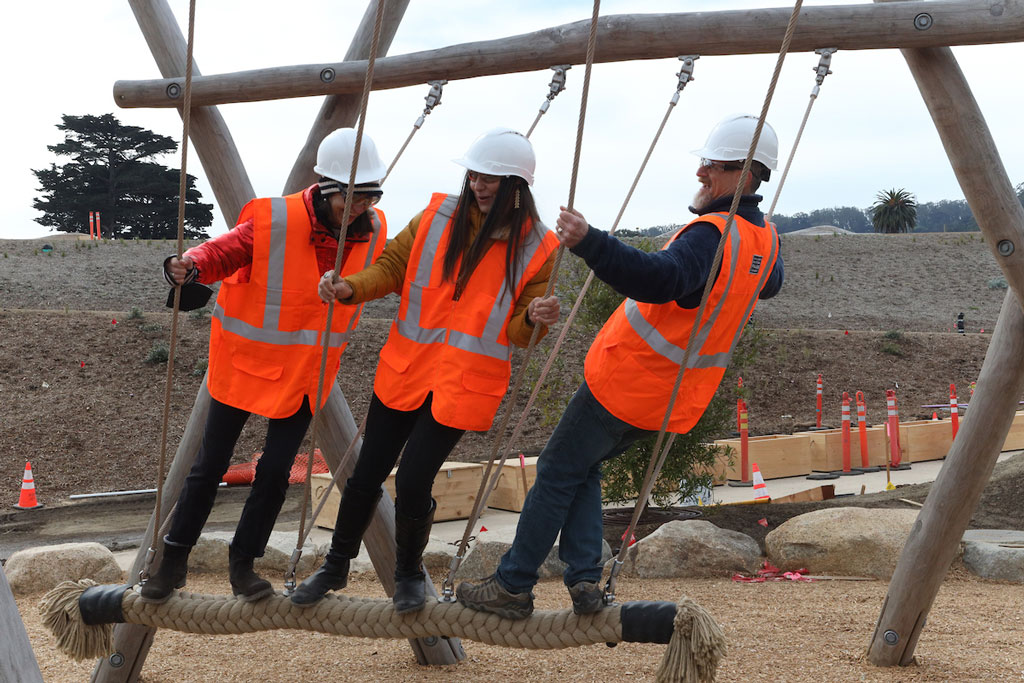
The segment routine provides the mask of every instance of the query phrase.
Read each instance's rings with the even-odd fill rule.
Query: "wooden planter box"
[[[842,428],[830,429],[798,433],[808,436],[811,464],[810,471],[823,472],[839,471],[843,469]],[[869,466],[884,466],[888,451],[884,425],[867,427],[866,432]],[[860,434],[855,422],[851,428],[850,449],[850,468],[861,467]]]
[[[1002,448],[1003,451],[1016,450],[1024,449],[1024,411],[1018,411],[1015,415],[1014,419]]]
[[[462,463],[452,462],[443,464],[433,483],[432,494],[437,503],[434,521],[444,521],[468,518],[472,511],[484,467],[478,463]],[[336,485],[331,490],[327,501],[315,524],[324,528],[333,529],[336,521],[341,495]],[[312,482],[313,504],[315,509],[331,480],[331,474],[314,474]],[[393,470],[383,485],[394,499],[395,493],[394,481],[397,470]]]
[[[521,512],[527,492],[536,479],[536,465],[538,457],[524,457],[526,480],[526,484],[524,488],[523,471],[518,458],[510,456],[503,467],[497,484],[487,501],[489,508]]]
[[[767,435],[748,437],[748,459],[752,469],[752,464],[756,462],[763,477],[769,479],[805,475],[810,471],[811,461],[810,445],[806,432],[790,435]],[[727,455],[722,456],[716,461],[721,464],[716,467],[715,484],[720,478],[738,481],[742,479],[740,441],[739,437],[714,441],[716,446],[732,449],[731,455],[732,463],[728,463]]]
[[[951,420],[920,420],[901,423],[899,427],[901,460],[910,463],[944,459],[948,453],[952,443],[952,431]]]

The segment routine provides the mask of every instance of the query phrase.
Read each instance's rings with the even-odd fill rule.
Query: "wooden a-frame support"
[[[255,195],[227,126],[216,107],[194,107],[191,113],[190,136],[227,223],[231,226],[244,205]],[[205,377],[164,484],[163,509],[154,512],[130,573],[133,581],[141,570],[155,525],[162,524],[176,501],[199,448],[209,402]],[[173,77],[185,74],[186,44],[166,0],[128,0],[163,76]],[[155,629],[133,624],[117,624],[114,630],[114,654],[97,662],[91,680],[106,682],[137,681],[155,635]],[[333,95],[326,98],[286,184],[284,193],[294,192],[314,181],[312,160],[320,140],[334,128],[353,124],[359,112],[358,95]],[[340,388],[335,383],[320,418],[321,449],[332,471],[342,468],[342,478],[350,474],[355,462],[351,457],[344,463],[341,459],[356,432],[356,425]],[[394,592],[394,507],[386,492],[364,540],[376,571],[389,595]],[[428,638],[409,640],[419,664],[451,665],[466,657],[458,639]],[[375,19],[375,6],[371,1],[356,33],[345,60],[365,59],[369,52]],[[410,0],[388,0],[378,50],[385,55]],[[428,581],[428,592],[436,596],[435,588]],[[160,560],[160,547],[155,562]]]
[[[4,634],[0,639],[0,681],[17,681],[25,683],[43,683],[42,676],[17,605],[2,566],[0,566],[0,634]]]
[[[993,468],[1024,385],[1024,215],[980,111],[949,47],[935,47],[934,36],[941,33],[953,44],[1022,41],[1023,0],[972,2],[937,0],[933,2],[897,2],[887,31],[878,31],[878,13],[872,14],[869,36],[852,30],[864,24],[859,7],[807,8],[801,14],[831,25],[837,40],[824,40],[821,25],[794,42],[794,50],[840,44],[848,50],[900,46],[922,93],[967,200],[1010,286],[972,400],[972,405],[901,555],[867,655],[877,665],[909,664],[927,614]],[[193,142],[229,225],[253,192],[224,121],[213,107],[197,106],[192,114]],[[522,63],[523,50],[502,51],[516,38],[494,41],[482,64],[469,64],[454,46],[408,61],[408,55],[381,61],[375,87],[398,87],[437,78],[465,78],[484,73],[497,74],[536,68]],[[165,1],[129,0],[165,79],[161,81],[118,83],[115,98],[120,106],[176,106],[146,93],[154,83],[164,89],[184,73],[185,43]],[[356,91],[354,76],[364,65],[342,65],[331,88],[317,84],[309,94],[330,94],[289,179],[285,191],[295,191],[307,182],[314,147],[325,132],[351,121],[351,101],[345,95]],[[757,14],[758,35],[772,39],[764,23],[774,21],[774,9],[748,13],[724,12],[699,13],[708,21],[680,53],[722,54],[768,52],[733,30],[715,32],[717,16]],[[125,660],[116,668],[108,658],[98,664],[92,680],[135,680],[148,650],[153,630],[120,624],[115,631],[115,646]],[[353,465],[338,461],[355,432],[354,420],[336,384],[325,408],[324,454],[332,468]],[[172,506],[196,451],[209,398],[204,384],[167,478],[165,507]],[[366,538],[378,574],[386,582],[393,569],[393,508],[383,503]],[[627,15],[616,25],[602,18],[603,51],[598,62],[660,57],[661,41],[645,38],[625,51],[608,50],[609,38],[634,16]],[[438,652],[454,660],[463,656],[458,642],[416,642],[421,663]],[[286,97],[278,82],[254,97],[256,82],[253,89],[236,97],[210,96],[209,102],[248,101]],[[401,3],[380,52],[384,55],[407,3]],[[906,33],[899,22],[919,22],[924,14],[928,25],[913,24],[919,33]],[[358,33],[365,37],[373,7],[372,1]],[[445,49],[458,64],[440,59]],[[145,550],[136,559],[135,573],[141,566]],[[216,87],[224,76],[206,81]],[[347,59],[360,59],[351,49]],[[566,62],[544,57],[545,63]],[[153,518],[144,546],[152,534]],[[141,629],[127,637],[128,629]]]

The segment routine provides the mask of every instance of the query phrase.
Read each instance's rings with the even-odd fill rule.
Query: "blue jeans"
[[[496,573],[498,582],[509,592],[523,593],[531,590],[538,580],[538,571],[561,531],[559,558],[568,565],[564,575],[565,585],[571,586],[581,581],[599,582],[603,568],[601,562],[603,534],[602,513],[601,462],[620,454],[635,441],[652,432],[638,428],[615,417],[598,402],[584,382],[572,398],[538,460],[536,481],[527,496],[520,517],[513,545],[502,558]]]

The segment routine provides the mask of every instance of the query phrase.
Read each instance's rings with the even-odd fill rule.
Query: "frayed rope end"
[[[55,636],[58,649],[68,656],[76,660],[96,659],[111,654],[113,649],[113,624],[88,625],[84,622],[79,606],[79,600],[85,590],[99,584],[89,579],[83,579],[79,581],[64,581],[44,595],[39,605],[40,612],[44,626]]]
[[[674,631],[656,675],[656,683],[709,683],[715,680],[719,662],[726,654],[726,642],[724,633],[708,612],[694,601],[684,596],[679,601],[673,625]]]

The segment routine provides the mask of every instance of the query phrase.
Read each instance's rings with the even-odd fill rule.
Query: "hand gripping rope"
[[[838,48],[822,48],[815,51],[820,57],[818,65],[814,68],[815,74],[815,83],[810,94],[810,98],[793,145],[767,216],[766,220],[770,222],[787,177],[811,110],[826,76],[832,73],[830,68],[832,55],[836,52]]]
[[[549,91],[544,102],[543,102],[535,119],[525,136],[528,140],[541,118],[547,111],[551,103],[559,93],[565,90],[566,82],[566,73],[572,66],[568,64],[549,67],[555,72],[549,85]]]
[[[426,105],[423,111],[414,124],[412,129],[388,168],[384,177],[381,181],[382,184],[388,177],[400,158],[416,132],[421,128],[425,121],[427,115],[431,113],[434,107],[440,105],[441,101],[443,86],[447,84],[448,80],[435,80],[427,82],[431,87],[425,99]]]
[[[521,433],[528,415],[538,395],[595,276],[592,270],[586,279],[532,390],[531,394],[506,444],[494,472],[490,475],[494,460],[493,456],[483,477],[483,481],[489,481],[486,489],[480,494],[467,523],[466,532],[455,556],[450,563],[449,572],[444,584],[442,599],[448,601],[453,599],[453,578],[465,556],[472,532],[488,498],[496,486],[503,466],[511,452],[511,447]],[[681,62],[677,85],[664,116],[615,219],[609,233],[614,234],[671,114],[679,100],[681,92],[689,82],[694,80],[693,72],[697,55],[678,57]],[[503,429],[498,432],[500,438]]]
[[[777,61],[747,155],[735,189],[726,223],[709,272],[716,273],[721,264],[724,248],[738,208],[744,183],[749,172],[753,158],[774,93],[775,89],[798,19],[803,0],[796,0],[780,49]],[[630,538],[642,513],[669,451],[672,441],[671,437],[662,449],[668,425],[689,360],[699,324],[693,324],[690,334],[664,417],[652,454],[632,517],[624,535],[625,540]],[[617,577],[624,564],[622,559],[630,544],[624,542],[614,559],[605,590],[605,602],[614,600]],[[714,278],[708,278],[695,319],[702,321],[710,293],[714,285]]]

